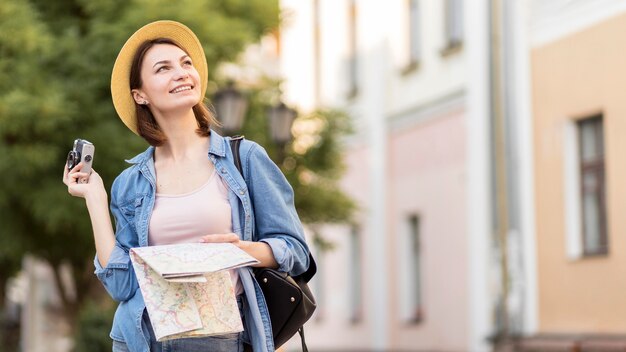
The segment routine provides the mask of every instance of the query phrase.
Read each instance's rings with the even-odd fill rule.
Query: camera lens
[[[73,150],[68,153],[67,161],[68,169],[70,170],[74,168],[78,163],[80,159],[79,153]]]
[[[86,155],[85,157],[85,161],[88,162],[90,162],[92,160],[92,156],[90,155]]]

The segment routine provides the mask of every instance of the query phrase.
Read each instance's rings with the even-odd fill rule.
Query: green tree
[[[97,147],[94,166],[102,176],[108,189],[114,178],[126,166],[124,161],[146,147],[146,143],[132,134],[116,117],[111,101],[109,90],[111,69],[118,51],[131,33],[142,25],[157,19],[173,19],[187,24],[199,37],[204,46],[211,70],[223,60],[233,60],[243,47],[278,25],[278,7],[276,1],[256,0],[183,0],[179,1],[159,0],[109,1],[98,2],[85,0],[5,0],[0,3],[0,172],[4,181],[0,184],[0,220],[3,232],[0,238],[0,291],[4,294],[5,281],[19,266],[22,255],[27,252],[47,260],[55,269],[65,262],[73,267],[79,299],[70,300],[67,294],[62,295],[69,316],[73,318],[94,280],[92,260],[94,252],[90,222],[82,199],[70,197],[61,181],[62,168],[74,138],[81,137],[92,141]]]
[[[35,75],[32,71],[39,71],[39,66],[46,64],[42,57],[51,56],[54,49],[52,37],[47,32],[46,27],[39,22],[39,17],[30,3],[20,2],[0,2],[0,85],[0,172],[3,180],[0,184],[0,220],[2,231],[0,238],[0,302],[4,302],[4,287],[8,278],[20,266],[22,255],[29,245],[29,238],[34,230],[29,225],[29,220],[32,216],[22,204],[35,202],[32,195],[40,189],[44,178],[39,174],[41,170],[52,166],[55,150],[42,138],[67,121],[64,106],[66,98],[60,85],[51,80],[51,71],[43,70]],[[30,193],[31,197],[17,199],[21,193]],[[30,185],[23,181],[31,181]]]
[[[146,148],[147,144],[128,130],[116,116],[110,97],[110,75],[116,55],[128,37],[140,26],[157,19],[179,20],[189,26],[203,43],[209,65],[209,80],[215,83],[214,70],[220,62],[235,61],[238,54],[247,44],[257,41],[262,35],[278,26],[278,0],[119,0],[101,1],[79,0],[2,0],[0,4],[0,172],[3,180],[0,184],[0,298],[4,297],[5,282],[19,267],[23,254],[30,253],[48,261],[56,270],[65,262],[73,268],[77,297],[74,301],[68,294],[61,294],[71,323],[86,297],[101,295],[103,291],[93,275],[94,249],[90,222],[83,200],[69,196],[61,180],[62,168],[73,139],[80,137],[92,141],[96,146],[94,167],[101,175],[108,190],[116,175],[128,166],[124,161]],[[347,116],[329,109],[298,117],[295,140],[286,147],[281,166],[295,190],[297,208],[304,222],[311,224],[348,220],[354,205],[338,188],[336,182],[342,171],[339,140],[350,130]],[[250,92],[250,108],[243,133],[267,147],[271,157],[279,154],[267,135],[266,109],[269,101],[266,91],[277,88],[275,83],[265,83]],[[88,305],[80,320],[97,327],[103,321],[91,316],[99,310]],[[83,346],[88,346],[89,336],[77,338]],[[93,337],[93,331],[84,326],[83,333]]]

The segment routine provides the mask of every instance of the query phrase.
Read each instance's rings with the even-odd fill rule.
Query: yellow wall
[[[622,333],[626,331],[626,15],[620,15],[560,40],[531,50],[535,172],[539,307],[539,332]],[[607,211],[609,238],[609,256],[568,261],[566,254],[563,182],[564,181],[563,140],[564,125],[567,120],[589,116],[598,112],[604,113],[606,160]]]

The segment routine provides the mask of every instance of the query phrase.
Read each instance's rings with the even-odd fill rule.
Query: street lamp
[[[213,101],[218,119],[222,125],[221,129],[225,135],[237,134],[241,130],[248,105],[247,100],[244,95],[235,88],[233,82],[229,82],[227,87],[220,89],[214,94]],[[275,105],[271,106],[268,110],[269,124],[269,130],[272,141],[277,145],[278,155],[278,163],[282,163],[285,156],[285,145],[292,140],[291,127],[297,115],[296,110],[290,108],[280,101]]]
[[[292,138],[291,128],[294,120],[297,115],[296,111],[286,106],[283,102],[279,101],[277,105],[272,106],[268,109],[270,134],[273,141],[277,146],[277,163],[282,164],[285,159],[285,146]]]
[[[234,85],[231,81],[226,87],[217,91],[213,98],[214,105],[218,119],[222,126],[221,130],[228,135],[235,133],[241,130],[248,103],[246,99],[242,93],[235,89]]]
[[[288,107],[282,102],[279,102],[278,104],[269,108],[268,113],[270,120],[270,134],[273,141],[278,145],[282,147],[292,139],[291,128],[297,114],[295,110]]]

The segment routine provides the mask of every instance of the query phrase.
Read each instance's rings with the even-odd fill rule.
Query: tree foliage
[[[245,93],[249,106],[241,130],[236,132],[262,145],[284,173],[294,190],[296,208],[301,219],[312,233],[314,244],[322,250],[331,250],[335,245],[323,236],[318,225],[332,223],[348,223],[352,221],[352,215],[356,209],[356,204],[339,186],[338,182],[345,170],[342,154],[344,137],[352,132],[351,119],[344,111],[330,109],[321,109],[306,113],[298,113],[292,128],[293,140],[284,146],[278,145],[271,140],[269,116],[268,109],[277,103],[280,96],[280,82],[268,78],[249,84],[245,89],[240,89]]]
[[[185,23],[198,35],[204,46],[212,75],[217,63],[227,60],[234,60],[243,47],[278,25],[278,7],[276,1],[258,0],[135,0],[131,1],[47,0],[6,0],[0,2],[0,172],[3,180],[0,184],[0,220],[2,232],[0,239],[0,282],[3,291],[5,279],[19,267],[22,255],[27,252],[47,260],[56,268],[64,261],[73,265],[78,287],[86,287],[93,278],[91,261],[94,253],[90,222],[83,200],[69,196],[61,181],[62,169],[73,140],[78,137],[90,140],[96,145],[94,168],[102,175],[108,190],[115,177],[126,165],[124,161],[144,149],[147,144],[127,129],[116,116],[110,97],[110,75],[116,55],[128,37],[140,26],[157,19],[173,19]],[[88,290],[79,290],[79,296]]]
[[[247,90],[249,106],[241,133],[248,138],[261,144],[279,165],[294,189],[296,207],[302,221],[307,224],[317,224],[349,221],[356,205],[339,187],[337,182],[345,170],[341,153],[343,149],[341,142],[344,136],[352,132],[351,119],[340,110],[324,109],[298,115],[292,128],[294,139],[281,150],[271,139],[268,111],[273,101],[275,103],[279,82],[266,81],[253,88]]]

